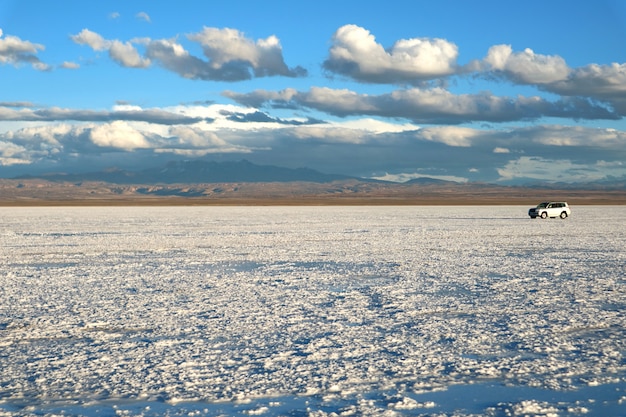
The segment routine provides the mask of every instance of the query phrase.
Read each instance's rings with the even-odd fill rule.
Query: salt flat
[[[279,207],[106,207],[0,208],[0,416],[49,415],[411,415],[554,415],[623,415],[626,408],[626,206],[573,206],[570,219],[530,220],[525,206],[485,207]]]

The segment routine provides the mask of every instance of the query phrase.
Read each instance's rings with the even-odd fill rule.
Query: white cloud
[[[127,42],[123,43],[116,40],[111,42],[109,50],[109,53],[112,59],[124,67],[139,68],[145,68],[151,65],[150,59],[142,58],[135,47],[131,43]]]
[[[170,144],[171,151],[178,150],[182,148],[188,151],[193,151],[197,156],[198,154],[205,155],[211,153],[247,153],[251,150],[244,146],[234,145],[220,138],[217,133],[196,127],[182,126],[170,127],[169,134],[175,140],[174,144]]]
[[[171,136],[175,137],[179,143],[191,146],[195,148],[202,147],[222,147],[226,145],[226,142],[218,138],[214,132],[208,132],[195,128],[183,126],[174,126],[176,127],[171,127],[169,132]]]
[[[373,100],[374,96],[363,95],[347,89],[333,89],[326,87],[313,87],[306,93],[300,93],[295,97],[308,106],[319,109],[326,109],[331,113],[344,115],[353,114],[373,114],[379,111],[378,107]]]
[[[38,160],[62,160],[74,155],[81,155],[86,157],[114,152],[132,153],[141,150],[162,154],[167,153],[196,157],[214,153],[248,153],[252,150],[244,145],[230,143],[220,138],[220,131],[209,123],[197,123],[192,127],[181,124],[171,125],[155,124],[148,121],[133,121],[117,120],[110,122],[88,122],[77,124],[46,122],[29,122],[36,125],[0,131],[0,142],[4,143],[4,149],[12,149],[12,153],[0,154],[5,164],[18,159],[23,163],[32,163]],[[116,105],[110,114],[157,113],[157,119],[161,113],[173,117],[188,118],[186,108],[164,110],[160,109],[144,110],[138,106],[126,105]],[[203,112],[192,108],[191,113],[204,115],[208,114],[219,115],[219,110],[215,109]],[[234,123],[225,128],[228,132],[238,125]]]
[[[550,90],[560,94],[571,95],[585,95],[593,97],[608,99],[615,98],[622,98],[626,92],[626,64],[613,63],[609,65],[602,65],[592,64],[572,70],[569,78],[556,81],[550,86]]]
[[[359,130],[345,128],[333,126],[302,126],[295,128],[291,128],[289,132],[292,137],[299,140],[312,140],[317,142],[330,143],[363,144],[370,141],[371,137],[364,132]]]
[[[59,125],[31,126],[15,130],[11,130],[0,134],[0,164],[5,166],[18,164],[23,165],[29,164],[43,160],[50,160],[62,155],[65,149],[64,143],[69,145],[68,138],[71,142],[76,136],[76,133],[82,129],[65,124],[57,124]]]
[[[105,39],[97,33],[85,28],[82,31],[75,35],[72,35],[71,38],[75,43],[82,45],[86,45],[90,47],[96,51],[103,51],[109,49],[112,42]]]
[[[40,149],[44,148],[48,149],[52,148],[63,149],[62,141],[69,136],[75,135],[78,129],[83,129],[67,124],[61,124],[49,125],[47,124],[43,126],[32,126],[4,133],[4,139],[30,146],[32,150],[36,148]]]
[[[593,129],[577,126],[537,125],[507,129],[474,129],[462,126],[417,126],[411,123],[393,123],[373,118],[354,118],[315,124],[291,124],[268,113],[256,119],[259,109],[230,105],[182,105],[165,108],[145,109],[135,105],[121,104],[106,112],[47,109],[43,112],[16,102],[0,106],[0,115],[8,118],[9,122],[1,122],[0,139],[7,151],[0,155],[4,164],[14,163],[63,164],[69,162],[77,165],[96,162],[116,166],[116,160],[136,161],[127,168],[142,169],[147,161],[154,166],[158,154],[159,162],[175,156],[195,157],[213,154],[227,155],[246,154],[246,158],[257,163],[295,167],[305,166],[327,172],[364,176],[387,172],[386,179],[404,180],[424,176],[461,181],[468,177],[478,180],[493,180],[497,168],[503,180],[512,180],[523,175],[543,180],[559,177],[566,181],[598,178],[609,173],[619,174],[625,168],[620,162],[626,159],[626,133],[615,129]],[[548,163],[521,159],[510,162],[519,155],[537,155],[564,168],[553,172]],[[70,117],[81,122],[58,123]],[[592,167],[587,178],[583,168],[588,164]],[[23,117],[27,117],[31,126],[24,127]],[[574,162],[564,166],[560,159]]]
[[[558,56],[552,56],[537,54],[532,50],[528,48],[521,52],[513,52],[510,45],[495,45],[490,48],[484,61],[487,65],[489,69],[502,72],[512,79],[517,82],[528,84],[547,84],[552,83],[566,79],[570,73],[570,69],[567,65],[564,59]]]
[[[151,62],[146,58],[142,58],[136,48],[129,42],[122,42],[118,40],[107,40],[100,35],[88,29],[83,29],[81,32],[70,37],[74,42],[81,45],[86,45],[97,51],[103,51],[107,50],[111,58],[124,67],[139,68],[145,68],[149,66]]]
[[[446,181],[451,181],[460,183],[464,183],[468,182],[468,178],[463,177],[459,176],[449,175],[434,175],[419,173],[404,173],[394,174],[386,173],[382,175],[370,177],[371,179],[401,183],[416,179],[423,178],[429,178],[441,180]]]
[[[411,131],[416,131],[420,127],[410,123],[392,123],[376,119],[368,118],[361,118],[357,119],[338,122],[329,122],[325,125],[370,132],[375,134],[404,132]]]
[[[256,107],[271,106],[307,107],[341,117],[350,116],[374,116],[406,119],[416,123],[447,124],[457,124],[475,121],[501,122],[536,119],[542,117],[570,117],[596,119],[616,117],[606,107],[586,101],[572,100],[556,101],[552,102],[537,96],[499,97],[487,92],[476,94],[454,94],[442,87],[426,89],[416,88],[397,90],[387,94],[375,95],[362,94],[346,89],[333,89],[326,87],[311,87],[308,92],[300,92],[290,89],[277,92],[258,90],[245,94],[225,92],[224,95],[244,105]]]
[[[50,66],[42,62],[36,55],[40,51],[46,49],[43,45],[23,40],[15,36],[3,36],[4,34],[0,28],[0,64],[12,64],[16,66],[23,64],[29,64],[35,69],[42,71],[46,71],[50,69]]]
[[[207,64],[214,70],[231,71],[242,73],[251,69],[255,76],[271,76],[275,75],[292,76],[302,75],[302,69],[290,70],[283,60],[282,47],[278,38],[273,36],[255,41],[246,37],[243,33],[235,29],[227,28],[222,29],[209,27],[204,27],[202,31],[188,36],[190,40],[200,43],[203,49],[204,54],[209,60]],[[227,66],[236,68],[226,68]]]
[[[245,106],[255,108],[259,108],[263,106],[267,103],[276,102],[285,103],[289,102],[300,94],[298,91],[292,88],[287,88],[280,91],[256,90],[246,94],[237,93],[232,91],[226,90],[221,94]]]
[[[626,64],[614,63],[607,65],[591,64],[578,68],[569,68],[563,57],[537,54],[532,50],[528,48],[521,52],[514,52],[510,45],[495,45],[489,49],[488,54],[481,63],[474,62],[467,67],[474,71],[490,73],[494,72],[515,83],[521,84],[534,85],[545,91],[571,97],[579,97],[576,102],[581,103],[591,100],[602,100],[604,106],[615,112],[614,116],[626,117],[626,100],[624,96],[626,92]]]
[[[142,11],[142,12],[137,13],[136,16],[137,19],[145,21],[149,23],[151,22],[151,18],[150,17],[147,13]]]
[[[128,123],[120,121],[115,122],[99,125],[90,130],[89,136],[90,140],[96,145],[102,147],[111,147],[129,151],[137,149],[146,149],[152,146],[142,133],[128,125]]]
[[[499,181],[506,181],[518,178],[533,179],[541,181],[564,182],[576,182],[595,181],[604,179],[608,176],[619,177],[626,177],[626,166],[614,163],[607,164],[606,161],[601,160],[594,163],[586,164],[582,164],[574,162],[568,159],[551,159],[539,157],[534,157],[524,156],[511,161],[497,171],[500,176]]]
[[[112,110],[115,112],[130,112],[134,111],[136,112],[144,110],[141,106],[128,104],[117,104],[113,106]]]
[[[626,132],[620,131],[613,129],[593,129],[577,126],[543,125],[520,130],[534,143],[548,146],[571,147],[591,147],[617,150],[621,148],[626,149]]]
[[[68,69],[76,69],[80,68],[80,65],[74,62],[66,61],[61,64],[61,68]]]
[[[182,45],[172,40],[147,40],[146,53],[147,57],[160,63],[166,69],[176,72],[185,78],[197,78],[197,74],[201,71],[198,68],[202,66],[202,62],[196,58],[191,56],[188,51],[186,51]]]
[[[481,135],[485,132],[474,129],[462,127],[448,126],[442,127],[431,127],[422,129],[417,133],[418,137],[431,141],[443,143],[449,146],[458,147],[468,147],[472,145],[472,139]]]
[[[367,30],[355,25],[345,25],[337,30],[332,39],[333,44],[330,49],[328,58],[324,63],[324,67],[328,70],[354,78],[361,81],[381,83],[412,82],[450,75],[455,72],[458,49],[456,45],[443,39],[416,38],[399,40],[388,51],[376,41],[375,37]]]
[[[240,32],[234,29],[227,28],[223,29],[205,27],[201,32],[194,34],[188,35],[188,38],[201,44],[207,57],[210,61],[210,65],[214,68],[219,68],[231,61],[246,61],[254,66],[258,66],[261,52],[259,45],[252,40],[247,38]],[[279,44],[275,42],[276,46],[280,48]]]
[[[135,121],[140,121],[158,124],[164,124],[168,125],[177,124],[192,124],[205,121],[201,118],[190,117],[184,114],[178,114],[160,109],[122,108],[118,107],[113,111],[74,110],[55,107],[38,109],[36,108],[27,108],[15,109],[0,105],[0,121],[64,121],[71,120],[84,122],[89,121],[95,122],[100,121],[112,121],[116,120]]]
[[[10,142],[0,141],[0,166],[4,166],[21,165],[30,163],[30,158],[26,157],[27,152],[23,146],[19,146],[15,144]]]
[[[303,75],[307,72],[301,67],[289,69],[283,60],[282,47],[278,38],[274,35],[255,41],[246,37],[242,32],[227,28],[223,29],[204,27],[202,31],[186,36],[189,40],[200,43],[208,62],[193,56],[180,44],[174,40],[168,39],[153,40],[146,38],[137,38],[127,42],[106,39],[99,34],[86,28],[71,38],[75,43],[88,46],[97,51],[108,51],[112,59],[124,67],[144,68],[150,65],[151,59],[157,61],[166,68],[173,71],[186,78],[210,80],[228,80],[233,81],[249,79],[253,76],[259,77],[280,75],[293,77]],[[142,58],[134,45],[135,43],[144,44],[146,49],[146,56]],[[138,16],[149,20],[149,16],[140,14]]]

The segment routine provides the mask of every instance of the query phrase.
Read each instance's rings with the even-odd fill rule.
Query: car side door
[[[557,216],[560,213],[557,213],[558,209],[558,203],[550,203],[547,207],[548,216],[551,217]]]

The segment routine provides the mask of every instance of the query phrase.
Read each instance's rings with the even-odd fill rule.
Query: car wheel
[[[546,219],[548,217],[547,212],[542,212],[540,217],[543,219]]]
[[[565,212],[563,212],[560,214],[560,218],[563,219],[567,218],[567,213]]]

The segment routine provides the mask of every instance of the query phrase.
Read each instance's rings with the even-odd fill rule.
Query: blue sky
[[[618,1],[383,1],[250,1],[228,2],[194,1],[110,1],[106,2],[1,0],[0,5],[0,177],[52,171],[79,172],[114,167],[140,169],[178,159],[239,160],[296,168],[307,167],[326,172],[402,181],[423,176],[457,180],[508,183],[544,181],[585,182],[626,177],[626,2]]]

